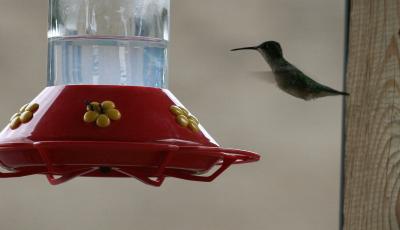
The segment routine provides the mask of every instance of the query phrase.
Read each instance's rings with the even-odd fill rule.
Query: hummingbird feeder
[[[48,59],[48,86],[35,98],[24,106],[12,116],[9,123],[0,134],[0,165],[10,172],[0,172],[0,178],[18,177],[36,174],[46,175],[51,185],[59,184],[78,176],[93,177],[133,177],[149,185],[160,186],[166,177],[173,177],[187,180],[211,182],[233,164],[253,162],[259,160],[259,155],[248,151],[222,148],[205,130],[198,119],[166,88],[167,68],[167,46],[169,38],[169,0],[49,0]]]

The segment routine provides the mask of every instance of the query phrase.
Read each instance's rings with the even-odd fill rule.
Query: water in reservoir
[[[95,36],[70,36],[68,37],[55,37],[49,38],[48,73],[48,85],[85,84],[122,85],[130,85],[160,87],[165,88],[167,81],[167,41],[159,39],[152,39],[141,37],[115,37],[111,36],[107,37]]]

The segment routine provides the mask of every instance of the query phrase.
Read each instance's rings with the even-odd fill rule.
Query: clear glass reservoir
[[[48,59],[48,85],[87,84],[129,85],[159,87],[166,88],[167,78],[167,48],[169,36],[169,0],[49,0]]]

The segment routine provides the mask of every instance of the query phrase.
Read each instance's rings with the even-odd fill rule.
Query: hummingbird
[[[346,92],[342,92],[321,84],[312,79],[305,74],[296,67],[290,63],[284,58],[283,53],[281,46],[278,42],[274,41],[267,41],[258,46],[233,49],[230,51],[247,50],[255,50],[259,52],[264,58],[271,68],[278,86],[281,89],[292,96],[306,100],[314,99],[327,96],[342,95],[348,96],[349,94]]]

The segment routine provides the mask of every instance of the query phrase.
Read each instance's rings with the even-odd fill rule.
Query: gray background
[[[334,97],[308,102],[301,101],[285,94],[262,78],[252,73],[269,69],[259,55],[254,52],[228,53],[231,48],[257,44],[265,40],[279,40],[282,44],[287,58],[315,79],[338,89],[342,86],[344,26],[344,1],[310,0],[171,0],[170,85],[170,89],[200,120],[217,141],[223,146],[252,150],[262,154],[262,160],[254,164],[235,166],[212,183],[200,183],[168,179],[161,188],[153,188],[136,181],[127,179],[76,179],[60,186],[49,186],[43,176],[0,180],[0,228],[9,230],[20,229],[97,229],[153,229],[195,230],[230,229],[305,229],[338,229],[341,128],[341,97]],[[45,87],[47,45],[46,41],[47,23],[47,0],[0,0],[0,124],[5,126],[9,118],[20,106],[34,97]]]

